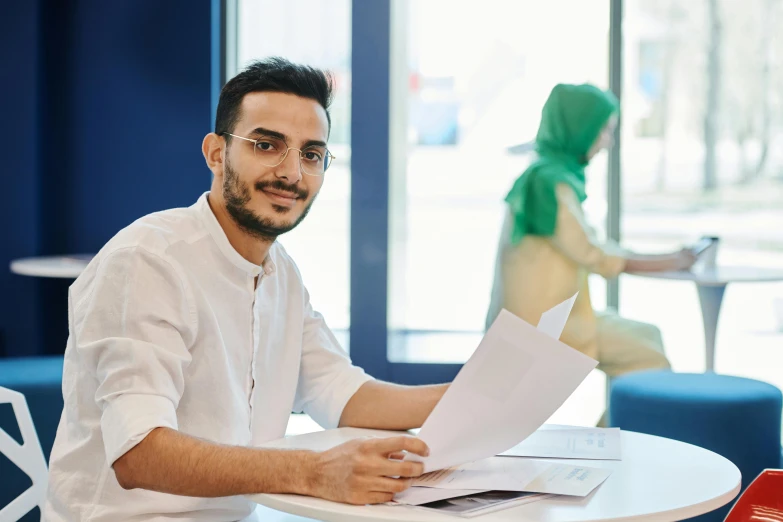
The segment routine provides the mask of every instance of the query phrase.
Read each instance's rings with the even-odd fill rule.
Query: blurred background
[[[616,148],[595,158],[588,170],[587,216],[604,234],[634,249],[663,252],[706,234],[721,236],[719,264],[783,267],[783,72],[783,0],[547,0],[483,0],[480,10],[445,0],[349,0],[117,1],[113,2],[33,0],[18,4],[0,19],[3,58],[2,109],[6,149],[0,255],[3,267],[23,257],[90,255],[121,228],[148,212],[191,204],[211,183],[199,149],[202,137],[209,132],[220,85],[251,60],[276,55],[332,70],[337,82],[330,147],[338,158],[308,220],[280,240],[297,260],[314,302],[357,363],[379,377],[398,382],[423,383],[451,379],[480,342],[490,294],[504,195],[527,164],[543,101],[556,82],[589,82],[614,91],[621,99],[622,113]],[[717,331],[717,371],[783,384],[783,283],[729,285]],[[594,306],[660,326],[675,371],[704,371],[704,342],[699,305],[693,284],[622,276],[618,282],[590,281]],[[0,270],[0,355],[14,357],[63,353],[67,333],[67,288],[73,279],[22,275]],[[597,371],[558,413],[556,420],[575,424],[594,423],[604,406],[604,380]]]
[[[557,82],[589,82],[621,93],[622,113],[616,163],[610,175],[608,153],[595,158],[588,170],[587,214],[592,223],[630,248],[664,252],[705,234],[721,236],[720,264],[783,267],[783,115],[781,108],[783,45],[783,1],[700,0],[687,2],[657,0],[594,1],[552,0],[547,2],[487,0],[480,9],[456,9],[448,0],[392,1],[383,21],[388,56],[369,70],[352,70],[352,50],[375,43],[351,25],[362,23],[349,0],[284,3],[248,0],[237,3],[234,68],[260,57],[277,54],[334,70],[339,81],[332,144],[338,159],[319,198],[317,214],[281,240],[297,259],[316,302],[331,324],[348,338],[352,330],[351,213],[365,211],[351,196],[351,180],[370,177],[388,185],[388,197],[372,197],[388,207],[387,296],[358,297],[386,314],[386,350],[380,334],[373,349],[392,377],[403,381],[440,373],[442,367],[466,361],[482,337],[506,192],[530,159],[524,145],[536,135],[541,105]],[[783,384],[783,284],[730,285],[719,324],[717,370]],[[704,343],[697,294],[692,284],[625,277],[609,288],[600,277],[590,282],[595,308],[617,307],[624,316],[660,325],[675,370],[704,371]],[[351,123],[375,133],[388,126],[388,143],[374,144],[388,156],[389,169],[351,172]],[[597,372],[561,411],[563,422],[594,422],[603,407],[603,377]],[[388,91],[389,107],[381,120],[366,121],[361,113],[351,113],[352,82],[370,83],[365,74],[384,78],[377,87]],[[367,348],[349,343],[353,352]]]

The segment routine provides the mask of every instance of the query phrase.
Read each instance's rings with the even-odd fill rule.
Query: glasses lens
[[[322,175],[328,166],[328,151],[322,147],[310,147],[300,152],[300,160],[302,171],[310,175],[318,176]]]
[[[257,140],[254,147],[254,153],[257,159],[263,164],[267,166],[277,166],[282,162],[287,149],[287,148],[284,142],[276,138],[270,137],[264,137]]]

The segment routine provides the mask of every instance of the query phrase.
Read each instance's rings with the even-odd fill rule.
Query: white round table
[[[705,354],[707,371],[714,371],[716,334],[720,310],[723,300],[725,290],[729,283],[758,283],[783,281],[783,270],[753,267],[719,266],[711,269],[688,271],[656,272],[629,272],[630,275],[658,279],[690,281],[695,283],[699,298],[703,322],[706,350]]]
[[[51,256],[24,258],[11,261],[10,268],[11,272],[21,275],[38,277],[55,278],[66,278],[73,279],[77,278],[89,263],[93,256],[92,254],[81,254],[83,255],[61,256]]]
[[[660,522],[680,520],[706,513],[729,503],[739,493],[741,476],[737,467],[725,458],[699,447],[663,438],[631,432],[622,432],[622,461],[587,461],[575,460],[561,461],[573,464],[614,469],[608,479],[587,497],[556,497],[508,508],[478,517],[483,522],[538,522],[651,521]],[[270,508],[300,516],[335,522],[382,521],[438,522],[454,522],[458,517],[426,511],[415,507],[382,505],[354,506],[298,495],[261,494],[248,497],[253,501]],[[360,436],[390,436],[396,433],[348,428],[341,428],[287,438],[264,446],[283,448],[310,449],[320,451]]]

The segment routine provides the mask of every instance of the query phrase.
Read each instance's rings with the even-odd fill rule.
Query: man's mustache
[[[279,179],[270,181],[259,181],[255,183],[255,189],[258,190],[273,189],[279,191],[287,192],[297,196],[297,198],[305,200],[309,197],[309,191],[306,189],[297,185],[292,184],[288,184]]]

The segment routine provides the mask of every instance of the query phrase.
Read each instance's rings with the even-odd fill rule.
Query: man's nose
[[[286,179],[289,183],[294,184],[298,182],[302,178],[301,167],[299,152],[290,148],[283,162],[276,168],[276,173],[277,177]]]

